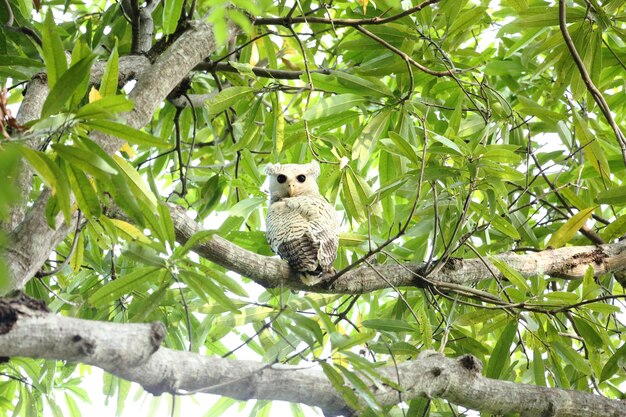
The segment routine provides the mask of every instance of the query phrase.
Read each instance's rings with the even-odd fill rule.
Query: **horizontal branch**
[[[253,24],[259,26],[273,25],[282,26],[288,26],[301,23],[314,24],[327,24],[336,27],[352,27],[360,25],[379,25],[395,21],[419,11],[426,7],[439,2],[439,0],[426,0],[418,5],[393,16],[386,17],[380,17],[357,19],[334,19],[330,17],[325,18],[310,16],[303,16],[291,17],[290,15],[286,17],[268,18],[257,18],[253,20]]]
[[[299,79],[302,75],[307,73],[303,70],[281,70],[258,67],[250,67],[250,70],[256,75],[260,77],[278,79]],[[222,62],[208,61],[199,64],[195,69],[210,72],[216,71],[219,72],[238,72],[240,71],[228,62]],[[330,74],[332,71],[325,69],[316,69],[308,72],[313,73]]]
[[[256,399],[289,401],[320,407],[326,415],[350,414],[350,410],[322,371],[318,368],[224,359],[160,347],[165,334],[162,324],[126,324],[99,322],[58,316],[50,312],[39,302],[24,296],[0,299],[0,357],[14,356],[71,361],[94,365],[112,374],[137,383],[152,394],[202,392],[220,395],[242,400]],[[533,386],[486,378],[481,375],[482,363],[469,354],[453,360],[433,351],[425,351],[414,360],[375,369],[381,378],[375,382],[363,379],[381,405],[392,405],[418,397],[442,398],[464,407],[494,414],[519,413],[524,416],[579,417],[616,417],[626,415],[626,404],[617,400],[612,400],[586,392]]]
[[[503,275],[488,258],[458,259],[450,259],[439,269],[427,276],[428,282],[424,280],[427,265],[423,263],[388,264],[376,266],[376,271],[367,265],[350,271],[341,276],[328,287],[325,282],[332,280],[333,274],[327,274],[320,283],[310,287],[302,283],[298,272],[291,269],[287,263],[275,257],[268,257],[251,252],[236,245],[217,235],[214,235],[205,241],[201,241],[194,246],[194,251],[208,260],[251,279],[265,287],[284,287],[296,290],[305,290],[323,293],[343,293],[356,294],[365,293],[389,287],[414,286],[424,287],[430,282],[436,282],[467,285],[487,279],[504,279]],[[568,279],[579,279],[583,277],[588,267],[592,267],[596,276],[612,272],[626,271],[626,240],[617,243],[598,246],[573,246],[523,254],[506,253],[493,256],[507,264],[525,277],[529,277],[543,274]],[[186,215],[185,209],[170,204],[170,210],[179,243],[184,244],[193,235],[203,230],[201,226]]]

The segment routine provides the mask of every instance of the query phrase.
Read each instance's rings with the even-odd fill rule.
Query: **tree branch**
[[[155,111],[169,93],[195,66],[201,62],[215,50],[216,46],[211,26],[200,22],[191,22],[188,29],[146,69],[140,75],[129,97],[135,103],[132,111],[122,115],[130,126],[140,128],[147,124]],[[9,235],[9,242],[5,252],[5,257],[11,279],[11,289],[21,289],[35,274],[48,257],[53,248],[68,234],[72,226],[64,223],[61,215],[57,216],[55,229],[51,229],[46,222],[45,207],[51,193],[44,191],[32,207],[24,220]],[[114,137],[96,132],[91,137],[107,152],[113,155],[125,142]],[[233,27],[228,36],[234,36],[235,31]]]
[[[289,26],[294,24],[303,23],[313,24],[316,23],[329,24],[335,27],[352,27],[360,25],[379,25],[395,21],[419,11],[426,7],[439,2],[439,0],[427,0],[412,8],[395,15],[385,18],[380,17],[359,19],[337,19],[308,16],[267,18],[258,18],[253,20],[253,24],[258,26],[265,25],[270,25]]]
[[[385,276],[386,280],[381,279],[377,273],[367,266],[347,272],[328,287],[327,282],[333,279],[333,274],[327,274],[322,281],[314,286],[306,286],[300,279],[298,272],[291,269],[287,263],[275,257],[268,257],[251,252],[236,245],[217,235],[213,235],[205,241],[201,241],[194,246],[194,251],[208,260],[251,279],[266,288],[281,287],[325,293],[337,293],[360,294],[394,286],[426,286],[433,282],[467,285],[486,279],[506,279],[495,265],[485,259],[461,259],[451,258],[436,272],[427,276],[427,281],[420,278],[426,276],[427,263],[413,264],[414,263],[377,265],[377,269]],[[541,274],[568,279],[582,279],[588,267],[592,267],[596,276],[608,273],[626,270],[626,240],[615,243],[597,246],[574,246],[547,250],[525,254],[509,253],[493,255],[516,270],[525,278]],[[178,242],[184,244],[195,234],[202,231],[202,227],[186,215],[185,210],[179,206],[169,205],[170,211],[174,225]],[[123,217],[120,212],[113,212],[112,216]]]
[[[112,374],[137,383],[152,394],[196,392],[210,393],[242,400],[254,399],[277,400],[301,403],[322,408],[325,415],[350,415],[351,411],[321,370],[300,366],[269,364],[253,361],[231,360],[159,347],[165,335],[163,326],[159,323],[145,324],[126,324],[99,322],[53,315],[39,302],[24,296],[11,299],[0,299],[0,356],[7,357],[15,356],[72,361],[97,366]],[[376,383],[365,377],[364,382],[381,405],[398,404],[400,392],[404,401],[419,397],[442,398],[464,407],[494,414],[519,413],[526,417],[550,416],[555,417],[616,417],[626,415],[626,404],[587,392],[534,386],[486,378],[481,375],[482,363],[469,354],[453,360],[433,351],[424,351],[415,359],[394,365],[376,368],[380,379]]]

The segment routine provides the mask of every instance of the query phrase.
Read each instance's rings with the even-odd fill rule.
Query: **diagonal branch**
[[[17,356],[71,361],[93,365],[121,378],[138,383],[146,390],[156,395],[166,392],[177,394],[196,392],[212,393],[241,400],[255,399],[278,400],[301,403],[321,408],[325,415],[351,415],[352,411],[322,371],[317,368],[289,365],[269,364],[253,361],[231,360],[160,347],[165,335],[163,326],[159,323],[145,324],[138,323],[126,324],[101,322],[57,316],[35,300],[22,296],[12,299],[0,299],[0,357]],[[376,368],[379,381],[363,380],[382,407],[398,404],[400,391],[404,401],[419,397],[444,399],[456,404],[487,413],[500,414],[520,413],[525,416],[580,417],[616,417],[626,415],[626,404],[587,392],[534,386],[482,377],[482,363],[470,354],[451,359],[433,351],[424,351],[416,359]]]
[[[130,95],[130,99],[135,103],[132,111],[122,116],[131,127],[140,128],[147,124],[158,107],[179,82],[197,65],[209,56],[216,48],[212,27],[202,22],[191,22],[187,30],[145,70],[140,75],[135,86]],[[45,210],[50,193],[47,189],[40,196],[24,219],[9,235],[9,242],[4,254],[11,281],[11,289],[21,289],[35,274],[48,257],[52,250],[72,229],[74,221],[69,225],[65,224],[61,215],[57,216],[55,228],[50,228],[46,221]],[[125,142],[108,135],[96,133],[91,136],[107,153],[114,154]],[[232,37],[236,34],[233,28],[228,35]]]
[[[626,138],[612,116],[611,111],[604,97],[600,91],[595,85],[591,79],[587,70],[584,65],[583,61],[577,51],[573,41],[567,29],[566,14],[566,0],[559,0],[559,24],[564,40],[571,55],[587,88],[594,100],[597,104],[608,123],[611,127],[615,135],[622,152],[622,157],[626,165]]]

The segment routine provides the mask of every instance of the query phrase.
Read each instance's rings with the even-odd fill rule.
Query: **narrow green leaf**
[[[624,186],[614,187],[604,191],[598,193],[594,201],[599,204],[626,204],[626,185]]]
[[[518,271],[514,269],[505,262],[498,258],[494,256],[489,256],[488,258],[504,276],[506,278],[516,287],[528,294],[531,290],[527,283],[525,279]]]
[[[86,104],[78,109],[75,113],[76,119],[111,118],[117,113],[130,111],[133,107],[133,103],[124,96],[122,95],[110,95],[90,103]]]
[[[113,159],[117,164],[120,173],[122,173],[129,179],[128,183],[137,199],[142,200],[148,208],[156,209],[157,203],[157,199],[135,168],[128,163],[125,159],[117,155],[113,155]]]
[[[62,211],[66,224],[70,224],[71,217],[70,196],[70,187],[68,179],[64,172],[60,169],[58,165],[43,152],[36,151],[26,147],[20,148],[23,155],[48,187],[52,190],[52,197],[56,197],[56,201],[58,208]]]
[[[517,321],[513,321],[508,324],[502,332],[492,352],[487,366],[486,377],[496,379],[500,378],[502,372],[509,359],[511,346],[517,329]]]
[[[610,357],[604,366],[602,370],[599,382],[602,382],[610,378],[614,375],[623,367],[626,362],[626,343],[623,343],[621,347]]]
[[[82,170],[74,168],[71,164],[66,164],[66,169],[72,190],[77,200],[78,206],[87,218],[98,218],[102,213],[101,206],[97,195],[91,182]]]
[[[604,240],[608,242],[612,240],[621,236],[626,233],[626,214],[618,217],[613,221],[605,228],[601,231],[601,235],[604,239]]]
[[[362,323],[364,327],[372,329],[381,331],[398,332],[416,332],[417,329],[414,326],[407,322],[402,320],[384,319],[371,319],[369,320],[364,320]]]
[[[494,228],[515,240],[521,239],[520,235],[516,228],[507,220],[501,216],[497,215],[490,219],[491,224]]]
[[[589,364],[582,355],[577,352],[571,347],[563,343],[559,340],[555,340],[550,343],[551,348],[555,350],[559,357],[563,358],[570,364],[578,371],[583,375],[591,375],[591,368]]]
[[[183,0],[164,0],[163,9],[163,30],[167,36],[168,35],[174,33],[177,27],[182,11],[183,4]]]
[[[379,139],[385,134],[388,128],[391,111],[390,109],[385,109],[371,118],[363,129],[361,133],[356,139],[352,148],[352,159],[358,160],[358,167],[362,169],[370,159]]]
[[[96,55],[91,54],[78,62],[63,73],[52,88],[43,105],[42,112],[42,118],[55,114],[62,110],[67,102],[72,96],[84,80],[89,77],[91,66]]]
[[[349,370],[345,367],[341,365],[337,364],[336,367],[340,370],[344,377],[348,380],[359,395],[362,400],[364,400],[367,405],[375,411],[380,411],[381,407],[376,398],[372,393],[370,389],[356,373]]]
[[[302,117],[305,120],[314,120],[323,117],[338,114],[349,110],[358,105],[363,103],[366,100],[361,96],[353,94],[342,94],[340,95],[335,95],[322,99],[305,111]]]
[[[348,406],[353,410],[358,410],[362,408],[359,402],[358,398],[351,388],[346,385],[344,379],[339,372],[337,372],[333,366],[323,361],[318,362],[322,367],[324,373],[331,383],[335,389],[342,397]]]
[[[420,163],[416,150],[408,141],[401,136],[395,132],[390,131],[389,136],[390,138],[396,146],[400,153],[407,158],[416,165],[419,165]]]
[[[166,203],[158,202],[157,204],[157,208],[159,216],[159,223],[162,231],[161,233],[169,244],[170,248],[174,248],[176,239],[175,234],[175,230],[174,226],[169,209]]]
[[[57,81],[67,69],[67,60],[62,42],[56,30],[56,24],[51,9],[49,9],[46,15],[42,29],[42,48],[44,61],[46,65],[46,71],[49,88],[53,89]]]
[[[229,107],[242,100],[247,100],[255,90],[255,88],[246,86],[232,86],[221,91],[213,97],[206,101],[205,105],[210,115],[218,114],[228,109]]]
[[[126,124],[105,120],[92,120],[84,121],[85,125],[100,131],[117,137],[121,139],[125,140],[131,144],[161,147],[170,147],[171,145],[162,141],[163,140],[141,130],[130,127]]]
[[[107,61],[99,90],[100,95],[104,98],[108,96],[113,96],[116,94],[118,85],[119,65],[118,61],[119,57],[117,45],[117,39],[115,45]]]
[[[102,307],[122,296],[129,293],[138,288],[144,283],[154,278],[161,268],[152,266],[148,267],[135,268],[133,271],[110,282],[99,289],[89,297],[89,303],[95,307]]]
[[[547,246],[554,248],[559,248],[569,242],[591,216],[596,207],[594,206],[581,210],[569,219],[553,234],[548,242]]]
[[[216,302],[230,311],[234,313],[240,313],[239,309],[233,301],[225,294],[224,289],[215,284],[210,276],[199,274],[194,271],[188,270],[181,270],[181,279],[199,296],[208,303]]]
[[[118,173],[117,169],[101,158],[88,150],[72,146],[57,144],[52,145],[52,147],[56,152],[68,162],[78,168],[83,170],[91,175],[105,179]]]
[[[576,130],[576,136],[580,142],[580,146],[583,150],[586,161],[603,177],[608,177],[611,172],[608,163],[607,158],[602,148],[596,139],[596,135],[590,130],[586,120],[582,119],[582,118],[577,111],[572,112],[574,120],[574,126]]]

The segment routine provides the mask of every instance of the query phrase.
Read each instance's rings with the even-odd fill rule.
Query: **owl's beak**
[[[289,185],[289,197],[293,197],[295,193],[295,184],[291,183]]]

